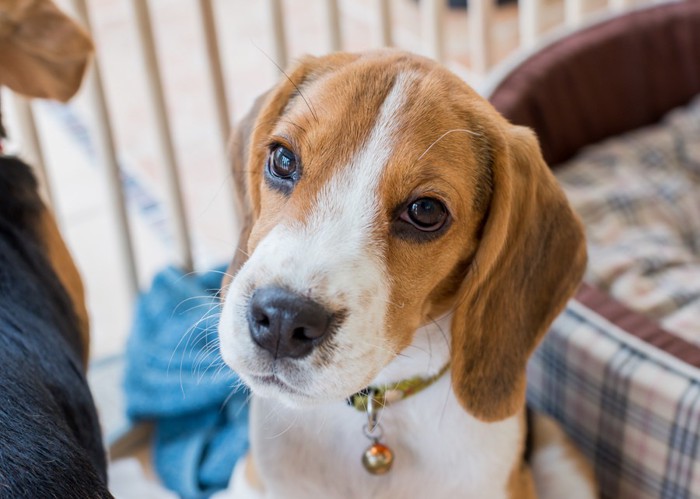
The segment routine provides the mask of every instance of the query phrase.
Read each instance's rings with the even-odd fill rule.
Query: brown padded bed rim
[[[618,301],[613,299],[605,292],[584,282],[575,296],[576,300],[628,333],[692,366],[700,368],[700,348],[665,330],[654,320],[638,312],[632,310]]]
[[[692,97],[700,92],[700,0],[687,0],[637,11],[599,23],[556,41],[533,54],[502,79],[490,96],[492,104],[513,123],[532,127],[539,136],[544,157],[551,166],[571,158],[581,147],[658,121],[667,112],[690,101]]]

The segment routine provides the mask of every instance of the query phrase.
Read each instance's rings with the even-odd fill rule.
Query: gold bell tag
[[[368,472],[374,475],[382,475],[390,471],[393,463],[393,453],[390,448],[376,441],[364,452],[362,459],[362,464]]]
[[[371,446],[367,448],[362,457],[362,464],[368,472],[374,475],[383,475],[390,471],[394,461],[393,451],[385,445],[379,442],[383,435],[383,431],[377,420],[379,409],[375,392],[371,392],[367,398],[367,408],[368,422],[363,429],[365,436],[373,442]]]

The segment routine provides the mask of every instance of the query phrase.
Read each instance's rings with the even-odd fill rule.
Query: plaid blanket
[[[642,129],[586,149],[576,158],[557,170],[558,176],[572,203],[586,225],[589,244],[590,263],[586,279],[633,308],[657,319],[666,328],[692,343],[700,345],[700,96],[686,107],[673,111],[658,125]]]
[[[669,499],[700,498],[700,372],[635,341],[629,334],[577,302],[572,301],[566,311],[555,321],[552,330],[531,361],[528,370],[528,402],[533,408],[548,413],[563,424],[567,432],[594,465],[602,497],[609,499],[635,499],[658,498]]]
[[[528,403],[558,419],[594,465],[603,497],[611,499],[661,498],[666,499],[700,498],[700,375],[699,362],[693,366],[631,334],[633,324],[625,330],[574,299],[556,322],[529,364]],[[558,170],[558,176],[588,230],[590,262],[586,280],[605,290],[630,307],[658,320],[667,330],[661,343],[681,343],[681,350],[700,351],[700,167],[700,97],[684,108],[671,112],[660,124],[616,138],[586,149],[579,156]]]

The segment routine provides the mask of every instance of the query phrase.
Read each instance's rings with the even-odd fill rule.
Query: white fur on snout
[[[342,398],[364,386],[395,356],[386,337],[385,319],[390,289],[386,268],[383,236],[378,237],[379,214],[384,207],[377,187],[394,148],[397,128],[406,93],[412,79],[410,73],[398,76],[380,109],[372,130],[358,153],[319,190],[307,220],[287,220],[273,228],[261,241],[234,279],[226,295],[219,328],[222,357],[258,394],[275,396],[292,403]],[[275,360],[252,341],[247,324],[246,311],[250,296],[255,289],[271,285],[283,287],[322,304],[333,312],[343,312],[344,320],[327,341],[305,358]],[[294,394],[278,387],[259,383],[252,375],[268,375],[273,373],[304,395]]]

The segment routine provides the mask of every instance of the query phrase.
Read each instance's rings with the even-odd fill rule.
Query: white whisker
[[[419,156],[417,161],[420,161],[438,142],[448,135],[452,133],[458,132],[465,133],[475,136],[482,136],[482,134],[465,129],[452,129],[444,133],[437,139]]]

